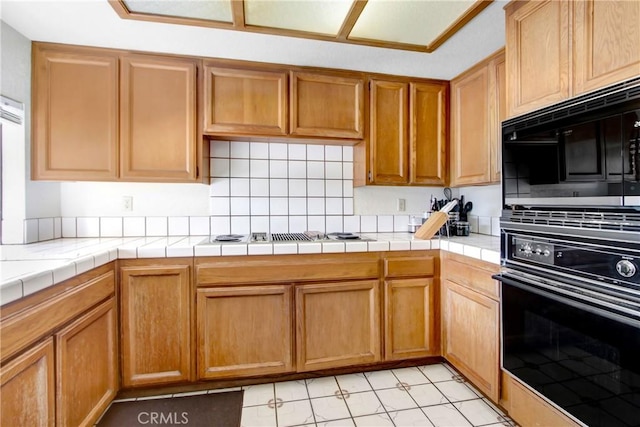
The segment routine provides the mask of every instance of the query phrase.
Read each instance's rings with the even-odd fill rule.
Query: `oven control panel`
[[[517,259],[522,259],[539,262],[544,264],[553,265],[555,257],[554,245],[550,243],[542,242],[530,239],[526,239],[515,237],[513,237],[512,244],[512,258]]]

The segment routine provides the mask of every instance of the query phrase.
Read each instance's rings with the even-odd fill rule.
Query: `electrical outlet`
[[[406,209],[406,199],[399,198],[398,200],[397,198],[397,210],[400,212],[404,212]]]
[[[131,196],[123,196],[122,199],[122,209],[123,211],[127,211],[129,212],[133,210],[133,197]]]

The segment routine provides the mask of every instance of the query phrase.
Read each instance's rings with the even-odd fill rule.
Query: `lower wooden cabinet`
[[[471,289],[448,280],[442,280],[443,356],[463,374],[472,381],[474,385],[489,396],[494,402],[498,402],[499,394],[499,302]]]
[[[381,360],[380,307],[379,280],[362,280],[360,281],[322,283],[296,285],[295,294],[296,318],[297,371],[301,372],[329,368],[377,362]]]
[[[579,425],[556,409],[544,400],[528,389],[506,372],[502,372],[502,386],[500,404],[508,411],[508,415],[520,425],[527,427],[546,427],[550,426],[559,427],[576,427]]]
[[[24,426],[35,427],[55,425],[55,397],[54,374],[54,346],[52,337],[33,347],[4,366],[0,370],[0,424],[4,426]]]
[[[293,371],[293,344],[292,285],[256,285],[254,286],[199,288],[197,294],[198,378],[203,379],[284,373]]]
[[[120,287],[121,309],[120,315],[122,376],[122,385],[126,387],[183,382],[191,379],[192,369],[192,338],[191,303],[192,297],[190,273],[191,269],[190,264],[177,264],[151,265],[143,260],[133,260],[129,262],[124,262],[120,272]]]
[[[114,398],[118,390],[118,369],[116,311],[115,298],[112,298],[75,321],[56,335],[56,369],[57,375],[56,388],[57,412],[56,418],[58,426],[92,426]]]
[[[413,279],[399,279],[389,280],[385,282],[384,316],[385,320],[385,360],[398,360],[439,355],[440,353],[435,325],[436,321],[434,298],[434,278],[415,278]]]

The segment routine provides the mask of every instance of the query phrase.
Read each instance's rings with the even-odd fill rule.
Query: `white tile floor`
[[[244,397],[241,423],[243,427],[328,426],[424,426],[447,427],[480,426],[515,426],[513,422],[446,364],[435,365],[335,376],[304,380],[274,383],[243,387]]]

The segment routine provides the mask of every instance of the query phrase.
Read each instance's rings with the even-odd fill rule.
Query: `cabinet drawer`
[[[434,273],[434,258],[430,256],[423,257],[413,257],[391,258],[384,259],[384,271],[385,277],[400,277],[423,276],[432,276]]]
[[[499,271],[499,266],[487,264],[481,268],[472,265],[465,256],[465,261],[456,259],[448,255],[444,261],[443,275],[449,280],[458,284],[468,287],[496,300],[499,300],[499,283],[490,277]]]
[[[378,256],[374,253],[370,254],[364,253],[351,256],[345,258],[343,253],[337,256],[319,255],[293,255],[254,257],[248,260],[246,256],[240,257],[228,257],[212,259],[196,260],[196,274],[198,286],[207,285],[225,285],[288,282],[286,283],[309,281],[376,278],[379,274]]]
[[[2,322],[0,329],[1,336],[0,351],[3,360],[10,357],[36,340],[69,321],[114,293],[115,283],[113,269],[64,293],[60,294],[33,307],[18,313]]]

